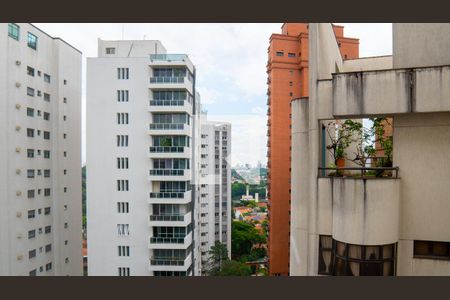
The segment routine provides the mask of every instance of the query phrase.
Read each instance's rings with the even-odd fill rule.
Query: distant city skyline
[[[187,53],[198,69],[198,89],[201,95],[203,110],[208,111],[209,120],[218,120],[232,123],[232,132],[233,148],[231,159],[231,166],[249,163],[254,166],[260,161],[265,165],[267,161],[266,156],[267,131],[266,124],[267,76],[266,72],[267,56],[270,35],[281,31],[282,23],[244,24],[203,24],[189,23],[141,24],[137,23],[129,24],[76,24],[36,23],[35,25],[50,34],[61,38],[83,52],[83,116],[82,163],[86,162],[85,143],[85,58],[97,56],[97,38],[107,39],[150,40],[159,40],[165,44],[169,53]],[[392,54],[391,37],[392,33],[391,24],[337,23],[345,26],[346,35],[360,38],[360,57]]]

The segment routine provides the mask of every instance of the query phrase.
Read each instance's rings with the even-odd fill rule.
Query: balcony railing
[[[185,239],[185,236],[182,236],[178,237],[151,237],[150,239],[150,243],[153,244],[183,244]]]
[[[184,83],[185,81],[185,77],[151,77],[150,79],[150,83]]]
[[[148,171],[150,175],[163,176],[183,176],[185,170],[183,169],[153,169]]]
[[[335,177],[358,178],[368,179],[375,178],[398,178],[399,167],[333,167],[335,168],[327,167],[319,167],[319,177]]]
[[[151,258],[150,263],[154,266],[183,266],[185,258],[172,257],[164,258],[154,257],[156,258]]]
[[[187,100],[150,100],[150,106],[184,106],[187,102],[188,104]]]
[[[185,54],[150,54],[150,60],[153,61],[186,61],[187,57],[187,55]]]
[[[152,153],[183,153],[184,151],[185,146],[152,146],[149,148],[149,152]]]
[[[187,124],[181,123],[182,124],[170,123],[152,123],[150,124],[149,125],[149,129],[152,130],[183,130]]]
[[[150,221],[184,221],[184,215],[150,215]]]
[[[150,194],[150,198],[164,198],[169,199],[173,198],[180,199],[184,198],[186,192],[151,192]]]

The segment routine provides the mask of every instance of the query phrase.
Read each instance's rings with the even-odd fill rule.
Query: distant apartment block
[[[201,126],[201,149],[200,153],[201,157],[199,215],[199,237],[201,265],[204,267],[208,265],[208,260],[210,256],[208,251],[218,242],[226,245],[228,251],[228,255],[231,259],[231,166],[230,162],[231,152],[231,124],[222,122],[204,121]]]
[[[269,238],[268,243],[269,271],[270,275],[289,275],[289,254],[291,178],[291,99],[308,96],[308,23],[285,23],[282,27],[282,34],[271,34],[268,52],[268,62],[267,67],[268,81],[267,99],[268,131],[267,153],[268,161],[268,189],[267,198],[269,202]],[[343,59],[357,58],[359,54],[359,39],[344,37],[343,27],[334,25],[333,30],[336,37],[341,55]]]
[[[59,38],[52,37],[31,24],[1,23],[0,28],[0,100],[0,200],[0,275],[19,276],[82,275],[81,206],[81,52]]]
[[[110,41],[98,40],[98,58],[88,58],[87,67],[87,165],[88,269],[89,275],[130,276],[189,276],[198,274],[200,267],[197,248],[198,239],[195,225],[199,193],[200,101],[195,85],[195,67],[186,54],[166,54],[166,48],[158,41],[145,40],[137,41]]]
[[[393,24],[393,52],[391,56],[371,57],[348,60],[343,59],[332,24],[309,24],[309,98],[299,98],[292,101],[292,184],[290,262],[290,275],[349,275],[353,276],[438,275],[450,275],[450,187],[450,53],[450,24]],[[392,123],[392,167],[373,167],[363,164],[358,168],[337,169],[329,167],[333,160],[326,150],[333,142],[333,134],[327,136],[326,125],[330,120],[362,119],[361,118],[388,117]]]

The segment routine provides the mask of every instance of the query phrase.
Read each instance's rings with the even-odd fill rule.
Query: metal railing
[[[185,146],[150,146],[149,148],[149,152],[152,153],[183,153],[184,151]]]
[[[185,54],[150,54],[150,60],[153,61],[184,61],[187,59],[187,55]]]
[[[355,178],[355,174],[356,175],[360,176],[356,178],[370,179],[371,178],[398,178],[399,167],[319,167],[319,177],[351,177]],[[334,176],[329,174],[331,173],[325,174],[326,171],[333,171],[335,172]],[[345,171],[359,171],[355,173],[345,173]]]
[[[154,100],[150,100],[150,106],[184,106],[187,102],[188,104],[187,100],[156,100],[152,99]]]
[[[185,81],[185,77],[150,77],[150,83],[184,83]]]
[[[150,263],[154,266],[183,266],[185,258],[169,257],[171,258],[151,258]]]
[[[183,169],[153,169],[148,171],[150,175],[165,176],[183,176],[185,170]]]
[[[181,123],[152,123],[150,124],[149,125],[149,129],[152,130],[183,130],[187,124]]]
[[[182,236],[180,237],[151,237],[150,239],[150,243],[155,244],[183,244],[186,236]]]
[[[150,221],[184,221],[184,215],[150,215]]]
[[[172,198],[181,199],[185,197],[185,193],[187,192],[151,192],[150,194],[150,198],[159,198],[163,199],[164,198],[168,199]]]

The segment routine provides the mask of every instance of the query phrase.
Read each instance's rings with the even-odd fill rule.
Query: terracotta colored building
[[[297,98],[308,96],[308,23],[285,23],[282,27],[282,34],[272,34],[270,38],[270,45],[268,49],[268,62],[267,66],[268,80],[268,112],[268,145],[268,190],[269,210],[269,239],[268,243],[269,267],[269,275],[289,275],[290,206],[290,185],[291,117],[291,100]],[[334,30],[340,46],[342,57],[346,59],[359,58],[359,39],[344,37],[343,26],[334,26]]]

